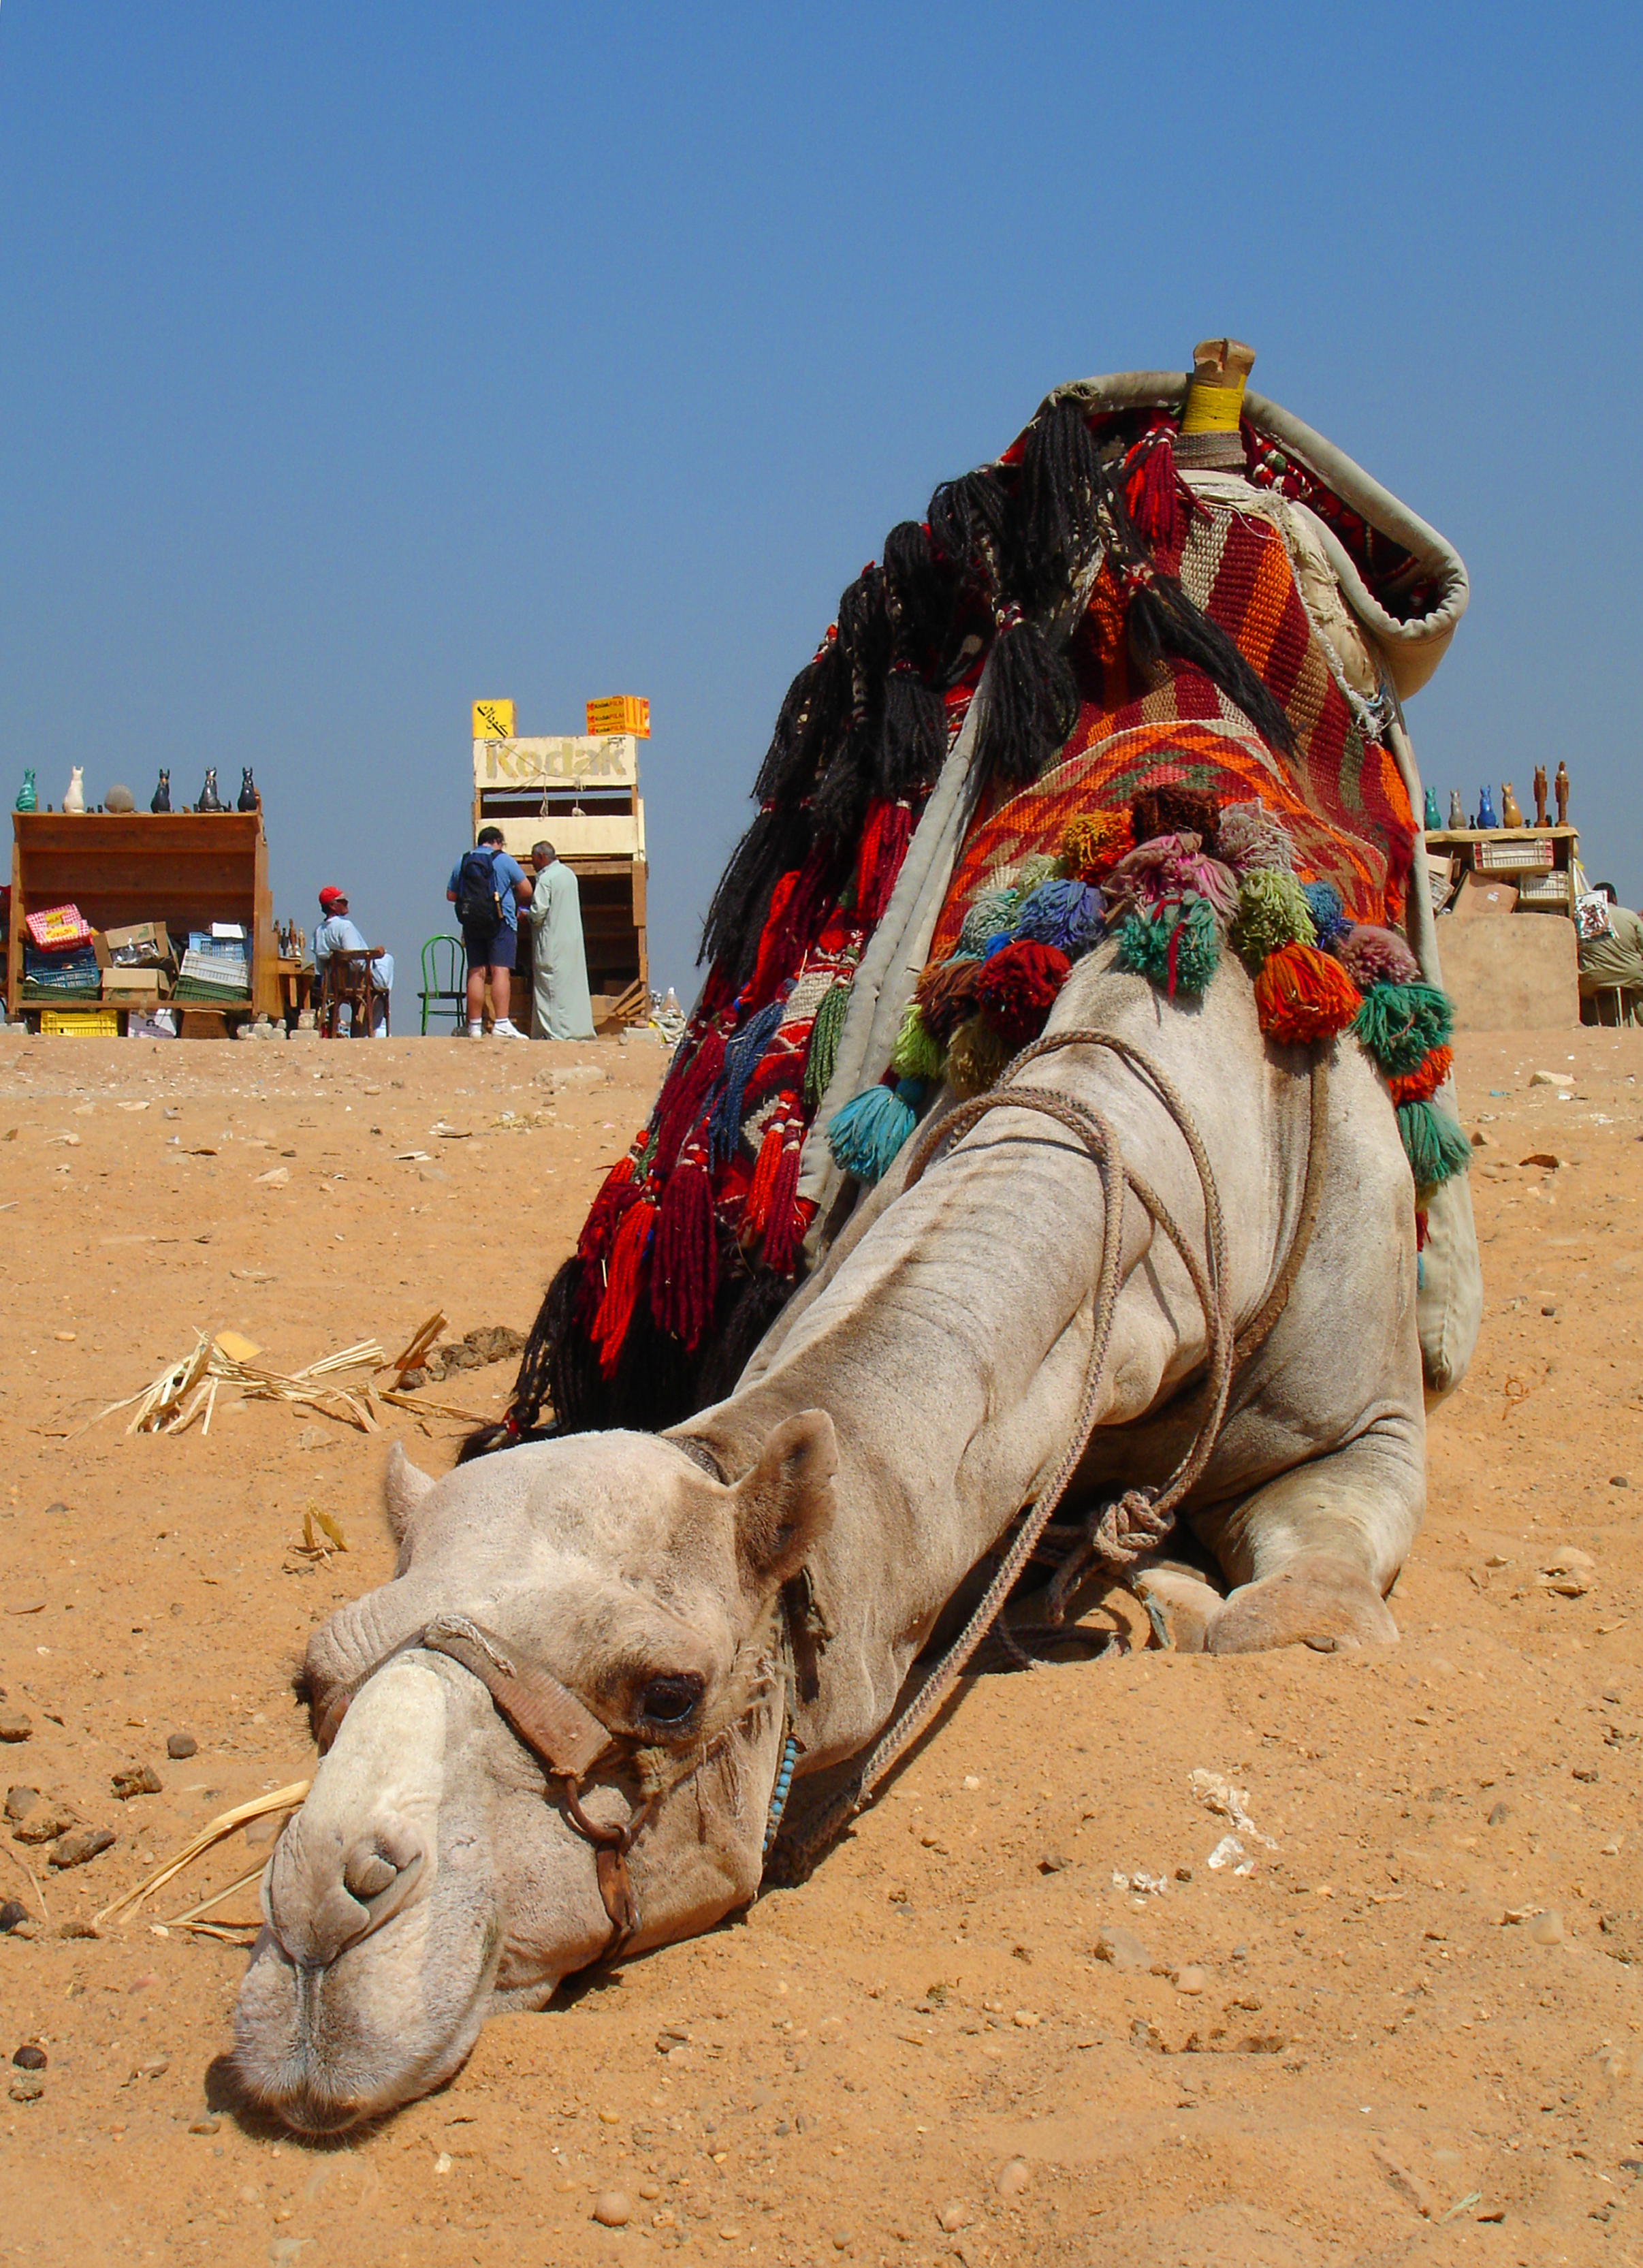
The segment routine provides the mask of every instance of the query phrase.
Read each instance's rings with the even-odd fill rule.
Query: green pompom
[[[1435,987],[1418,982],[1406,984],[1375,984],[1367,993],[1352,1027],[1353,1032],[1377,1064],[1390,1076],[1405,1076],[1415,1071],[1428,1053],[1447,1042],[1453,1030],[1454,1010],[1447,996]]]
[[[946,1062],[945,1051],[926,1027],[916,1001],[908,1003],[891,1058],[891,1066],[899,1079],[939,1079],[944,1075]]]
[[[1013,887],[990,889],[982,893],[974,900],[964,920],[959,939],[959,951],[979,957],[993,937],[1011,928],[1021,901],[1021,894]]]
[[[1240,954],[1258,968],[1271,952],[1289,942],[1316,946],[1316,927],[1300,883],[1287,869],[1270,867],[1250,870],[1240,880],[1238,904],[1230,929],[1231,940]]]
[[[1167,910],[1131,914],[1120,926],[1116,966],[1147,977],[1169,993],[1197,996],[1206,990],[1220,963],[1220,927],[1212,906],[1201,897],[1186,900],[1177,915]]]
[[[1459,1125],[1429,1101],[1422,1100],[1397,1105],[1397,1116],[1403,1143],[1419,1192],[1435,1188],[1471,1165],[1471,1145]]]

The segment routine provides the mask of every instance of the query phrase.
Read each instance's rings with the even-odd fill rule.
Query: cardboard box
[[[153,1006],[170,994],[170,981],[165,972],[158,968],[118,967],[103,969],[101,987],[103,1000],[136,1007]]]
[[[648,697],[624,695],[586,703],[586,725],[588,736],[599,737],[609,735],[650,737],[649,708]]]
[[[177,1038],[176,1012],[161,1006],[151,1012],[140,1012],[135,1005],[127,1015],[127,1035],[128,1038],[147,1038],[173,1040]]]
[[[99,968],[106,971],[116,967],[136,970],[152,969],[172,961],[175,952],[164,923],[143,923],[94,933],[92,943]]]

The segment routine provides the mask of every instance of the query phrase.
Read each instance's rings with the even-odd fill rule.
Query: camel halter
[[[566,1822],[593,1849],[599,1894],[612,1932],[590,1966],[612,1959],[634,1934],[641,1918],[627,1858],[650,1812],[655,1795],[646,1795],[622,1826],[604,1827],[589,1816],[580,1799],[590,1771],[613,1751],[630,1753],[649,1744],[635,1734],[614,1732],[550,1671],[485,1626],[463,1615],[439,1615],[373,1665],[358,1682],[333,1698],[318,1728],[317,1745],[322,1756],[333,1742],[353,1698],[391,1658],[419,1648],[441,1653],[484,1685],[498,1713],[556,1783]],[[780,1828],[799,1746],[792,1732],[794,1676],[790,1630],[785,1599],[776,1620],[778,1664],[784,1690],[782,1739],[764,1847],[766,1852]],[[762,1692],[751,1702],[749,1713],[764,1700]]]
[[[1295,1235],[1272,1290],[1245,1331],[1235,1339],[1228,1283],[1224,1217],[1207,1152],[1181,1093],[1151,1058],[1123,1037],[1088,1027],[1048,1035],[1016,1055],[991,1092],[971,1098],[926,1128],[911,1156],[903,1191],[916,1184],[941,1145],[966,1134],[991,1108],[1018,1108],[1045,1115],[1080,1138],[1097,1167],[1104,1214],[1101,1263],[1095,1294],[1092,1345],[1079,1418],[1049,1483],[1018,1529],[980,1601],[947,1653],[835,1796],[812,1819],[781,1837],[777,1855],[783,1876],[800,1874],[869,1802],[877,1786],[939,1711],[971,1658],[992,1629],[1009,1593],[1040,1543],[1095,1432],[1120,1281],[1124,1193],[1127,1187],[1175,1246],[1203,1310],[1209,1344],[1208,1406],[1188,1454],[1162,1490],[1132,1489],[1071,1532],[1072,1547],[1051,1588],[1050,1612],[1059,1624],[1079,1580],[1098,1561],[1123,1570],[1161,1543],[1173,1525],[1175,1512],[1207,1465],[1225,1416],[1236,1358],[1248,1359],[1265,1341],[1284,1309],[1316,1225],[1327,1158],[1327,1065],[1317,1053],[1311,1065],[1310,1135],[1305,1182]],[[1119,1056],[1150,1085],[1188,1147],[1203,1193],[1207,1251],[1203,1263],[1157,1193],[1124,1161],[1116,1131],[1104,1114],[1050,1090],[1008,1084],[1023,1067],[1045,1053],[1075,1046],[1102,1047]]]

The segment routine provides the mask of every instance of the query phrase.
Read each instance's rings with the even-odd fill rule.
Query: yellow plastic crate
[[[627,735],[649,738],[650,731],[649,698],[633,696],[617,696],[586,703],[586,726],[589,736]]]
[[[42,1009],[40,1015],[41,1035],[90,1037],[119,1037],[119,1012],[112,1007],[74,1010]]]

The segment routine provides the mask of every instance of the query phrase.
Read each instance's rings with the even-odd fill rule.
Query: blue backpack
[[[475,849],[465,854],[458,871],[455,907],[459,924],[464,930],[486,931],[502,928],[505,924],[501,896],[495,882],[495,853],[488,849]]]

